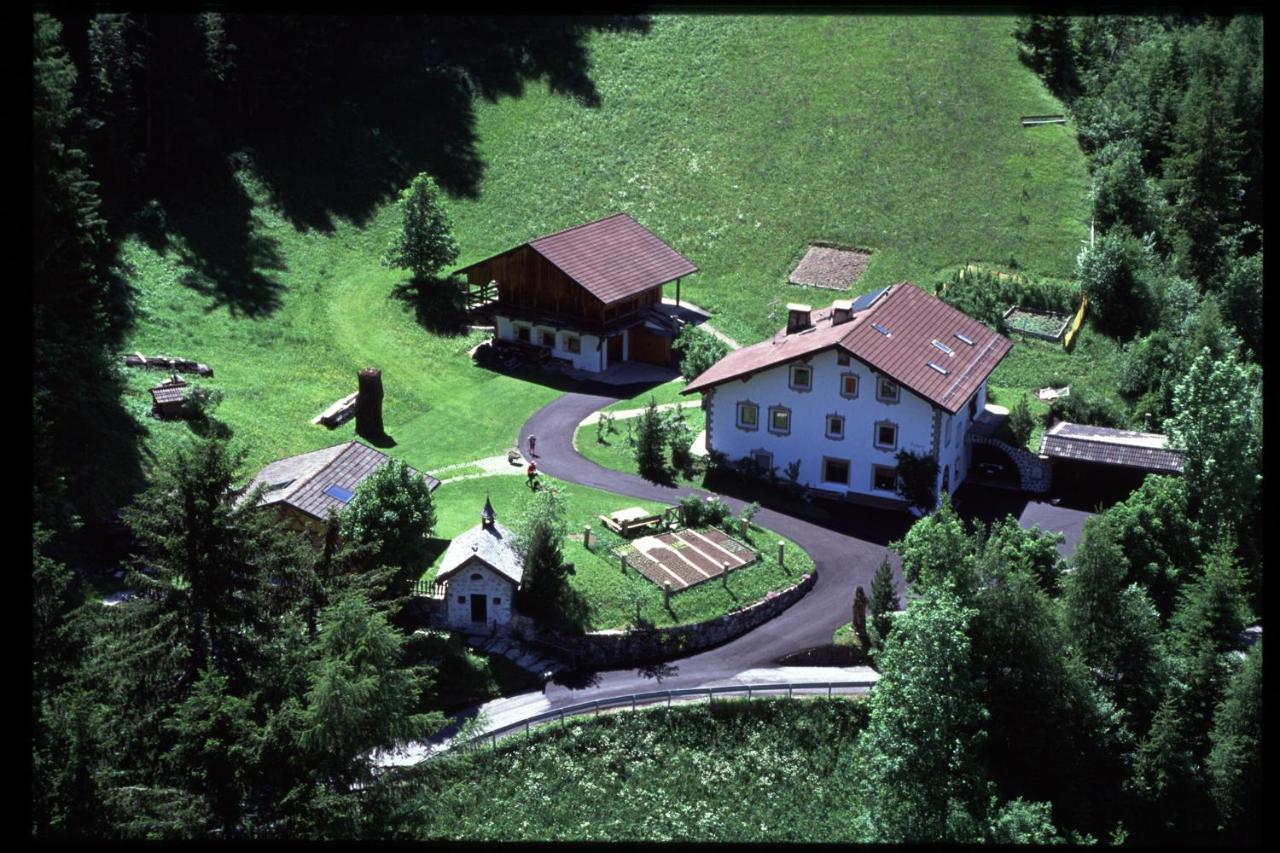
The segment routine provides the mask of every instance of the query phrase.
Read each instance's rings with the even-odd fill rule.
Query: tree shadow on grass
[[[433,278],[424,279],[414,278],[399,283],[392,289],[392,296],[413,309],[417,323],[428,331],[440,336],[455,337],[468,334],[465,285],[452,278]]]
[[[185,286],[207,298],[206,313],[225,306],[233,315],[254,318],[270,315],[280,307],[283,287],[271,273],[287,270],[276,240],[259,232],[253,218],[253,201],[246,193],[237,176],[238,169],[251,167],[252,161],[246,156],[234,155],[225,162],[207,170],[197,185],[188,188],[189,197],[174,200],[163,207],[162,217],[167,228],[181,235],[177,253],[188,269],[181,279]],[[164,248],[163,237],[152,231],[152,240]]]
[[[520,96],[530,82],[544,81],[551,91],[594,109],[603,103],[590,74],[589,38],[596,31],[647,33],[651,24],[646,16],[529,16],[523,17],[384,15],[355,16],[259,15],[227,13],[219,40],[230,48],[225,68],[211,66],[209,33],[195,15],[151,16],[137,23],[137,37],[149,39],[147,64],[134,83],[147,91],[146,120],[113,128],[132,137],[126,147],[136,166],[104,174],[103,192],[118,232],[135,231],[157,249],[173,234],[191,271],[184,283],[210,299],[210,310],[225,306],[238,315],[267,316],[280,306],[281,287],[271,273],[285,268],[277,242],[264,234],[252,215],[253,203],[236,181],[237,157],[244,156],[276,211],[294,228],[332,233],[339,219],[361,226],[416,174],[425,170],[454,198],[477,198],[485,165],[478,149],[475,100]],[[127,214],[153,201],[160,221],[127,220]]]

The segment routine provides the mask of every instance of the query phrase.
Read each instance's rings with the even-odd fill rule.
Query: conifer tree
[[[649,403],[639,421],[637,431],[635,457],[640,475],[651,480],[660,480],[666,475],[664,447],[666,443],[662,417],[658,411],[655,399],[651,398]]]

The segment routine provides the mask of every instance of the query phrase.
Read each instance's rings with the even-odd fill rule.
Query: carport
[[[1126,494],[1139,486],[1147,474],[1181,475],[1184,459],[1182,453],[1169,447],[1168,439],[1165,435],[1078,424],[1063,421],[1053,425],[1042,437],[1039,453],[1052,464],[1055,491]]]

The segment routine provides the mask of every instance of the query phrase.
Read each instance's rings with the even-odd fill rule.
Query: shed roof
[[[957,412],[1010,350],[1010,340],[907,281],[890,286],[853,313],[850,320],[834,323],[832,306],[814,312],[810,328],[788,334],[785,329],[763,342],[730,353],[686,386],[683,393],[698,391],[836,346],[934,404],[952,413]]]
[[[267,487],[258,505],[283,504],[322,520],[332,511],[338,511],[347,504],[340,496],[354,491],[367,476],[391,458],[357,440],[330,447],[278,460],[261,469],[242,492],[242,500],[260,484]],[[421,475],[431,491],[441,485],[439,480],[427,474]]]
[[[453,539],[446,550],[436,574],[436,582],[441,582],[457,573],[474,558],[479,560],[509,580],[518,587],[522,581],[523,564],[516,550],[514,534],[502,525],[494,522],[491,527],[481,524],[469,529]]]
[[[1062,421],[1054,425],[1041,437],[1040,454],[1054,458],[1121,466],[1163,473],[1183,473],[1184,454],[1169,447],[1168,439],[1165,435],[1077,424]]]
[[[626,213],[618,213],[533,240],[527,245],[604,303],[609,304],[635,296],[654,287],[698,271],[697,267]],[[461,272],[492,259],[496,255],[454,271]]]

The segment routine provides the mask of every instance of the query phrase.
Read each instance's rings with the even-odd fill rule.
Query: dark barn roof
[[[836,346],[934,404],[955,414],[1011,349],[1011,341],[907,281],[855,301],[851,319],[836,324],[832,307],[813,312],[811,328],[798,332],[780,332],[771,339],[730,353],[687,385],[682,393],[691,393]]]
[[[650,289],[698,271],[697,267],[624,212],[606,217],[524,243],[605,304],[609,304],[638,295]],[[493,259],[496,255],[454,271],[460,273]]]
[[[246,487],[243,494],[247,494],[261,483],[267,488],[260,501],[259,506],[282,504],[322,520],[326,519],[331,511],[341,510],[349,500],[349,496],[368,475],[389,460],[388,456],[357,441],[346,443],[276,461],[263,468]],[[427,474],[421,474],[431,491],[441,485],[439,480]]]
[[[1042,436],[1040,454],[1056,459],[1079,461],[1134,468],[1152,472],[1178,474],[1183,472],[1184,458],[1180,452],[1169,448],[1167,437],[1159,434],[1137,432],[1062,422],[1058,422]]]

